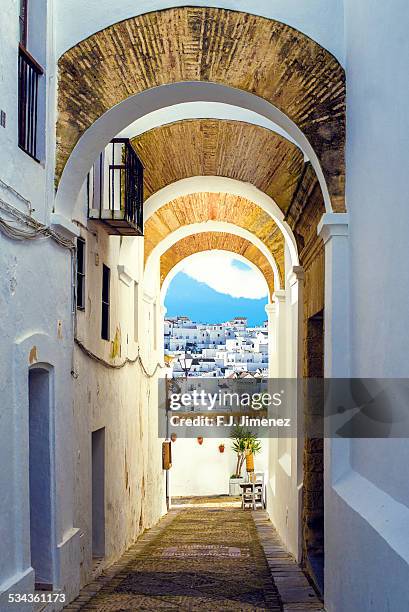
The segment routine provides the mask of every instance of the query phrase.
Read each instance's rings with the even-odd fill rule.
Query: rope
[[[158,362],[155,366],[154,370],[150,373],[147,369],[140,355],[139,347],[138,349],[138,353],[134,360],[127,357],[125,359],[122,363],[118,364],[112,364],[101,358],[87,348],[79,339],[75,337],[74,340],[79,347],[87,356],[96,361],[105,367],[109,369],[114,369],[118,370],[124,367],[129,364],[134,364],[139,362],[142,369],[146,377],[150,378],[154,377],[157,371],[165,367],[164,365]]]

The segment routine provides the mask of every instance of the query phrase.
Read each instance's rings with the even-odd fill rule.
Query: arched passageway
[[[219,483],[226,494],[237,463],[229,443],[193,440],[195,461],[180,441],[167,441],[158,426],[159,383],[169,372],[162,348],[163,298],[170,280],[194,252],[203,266],[192,291],[183,293],[183,281],[174,285],[182,298],[169,320],[182,311],[192,293],[204,309],[203,320],[219,321],[210,293],[201,295],[197,285],[215,270],[208,286],[258,300],[257,339],[257,374],[264,376],[267,350],[272,379],[323,377],[338,381],[360,376],[407,377],[409,292],[407,183],[409,115],[405,106],[409,92],[409,76],[404,53],[409,3],[355,2],[351,0],[191,0],[191,7],[177,0],[3,0],[0,21],[2,60],[0,176],[0,301],[2,305],[0,469],[0,610],[13,612],[24,604],[30,612],[41,588],[66,600],[52,602],[53,609],[84,607],[84,597],[70,606],[85,585],[89,594],[102,585],[104,593],[89,609],[167,607],[165,588],[180,590],[175,606],[193,608],[205,590],[211,610],[219,588],[227,597],[231,575],[237,591],[245,587],[233,572],[238,566],[254,579],[244,598],[221,599],[224,608],[271,606],[256,581],[270,580],[261,549],[246,550],[261,534],[271,534],[266,557],[276,573],[275,587],[295,575],[281,607],[338,610],[409,610],[409,544],[403,535],[408,524],[409,496],[403,468],[409,449],[404,440],[316,438],[305,427],[315,406],[297,392],[291,397],[299,426],[296,436],[270,438],[265,479],[267,515],[242,515],[246,521],[229,531],[229,509],[219,514],[211,538],[199,527],[216,517],[215,508],[192,513],[159,536],[156,526],[167,512],[166,477],[170,448],[182,467],[189,466],[189,483],[214,487],[213,466],[225,464]],[[325,606],[311,600],[311,588],[293,601],[303,578],[288,556],[302,563],[321,589],[323,552],[325,556]],[[222,318],[237,347],[246,333],[240,308]],[[241,261],[206,266],[207,249],[227,249]],[[122,554],[135,543],[132,572],[107,584],[117,562],[121,573],[130,557]],[[232,359],[215,356],[215,374],[239,374]],[[205,546],[191,548],[189,518]],[[234,276],[244,259],[252,265],[243,281]],[[388,309],[379,317],[379,296],[388,296]],[[146,560],[150,552],[162,559],[157,566]],[[212,573],[215,558],[224,580]],[[208,335],[216,346],[220,328]],[[151,543],[142,550],[141,534]],[[335,418],[348,419],[348,409]]]
[[[224,194],[195,193],[172,201],[162,207],[145,222],[144,249],[145,262],[156,246],[173,232],[186,225],[202,223],[221,222],[232,224],[251,233],[265,245],[276,262],[282,284],[285,276],[284,265],[284,238],[280,230],[273,220],[255,204],[241,197]]]
[[[160,279],[161,289],[167,289],[169,282],[168,277],[178,265],[191,255],[205,251],[226,251],[239,255],[245,260],[254,265],[263,275],[267,283],[269,299],[274,292],[274,271],[270,263],[257,247],[247,240],[239,236],[222,232],[207,232],[209,233],[196,234],[183,238],[177,242],[161,255],[160,262]]]
[[[132,328],[124,329],[117,323],[103,356],[114,367],[138,361],[145,383],[139,386],[150,407],[157,402],[156,380],[162,367],[163,295],[173,272],[187,256],[209,250],[228,250],[245,258],[262,273],[268,285],[268,317],[270,374],[275,377],[299,377],[308,372],[310,320],[324,309],[324,243],[316,232],[323,214],[344,212],[344,167],[345,87],[343,69],[331,54],[303,34],[283,24],[244,13],[215,9],[182,7],[134,17],[96,33],[63,54],[59,61],[59,79],[55,215],[82,221],[85,207],[93,208],[92,196],[84,186],[89,169],[102,152],[98,177],[107,172],[107,185],[117,167],[103,154],[109,141],[129,129],[126,152],[139,162],[138,194],[144,193],[143,238],[107,238],[93,215],[90,257],[97,263],[104,257],[103,270],[118,268],[119,287],[113,307],[131,312]],[[268,511],[289,551],[301,561],[312,533],[301,532],[301,520],[308,526],[311,516],[305,512],[306,502],[301,496],[303,476],[303,443],[295,439],[269,444]],[[138,507],[140,526],[154,520],[154,511],[144,518],[151,499],[163,504],[164,478],[158,463],[141,468],[143,501]],[[236,119],[212,117],[178,117],[178,107],[190,102],[211,105],[221,103],[235,110]],[[137,122],[159,111],[161,124],[133,135]],[[268,127],[245,121],[248,112],[268,122]],[[152,418],[140,397],[139,418]],[[307,475],[313,458],[306,447],[304,468]],[[128,449],[125,458],[125,480],[129,489]],[[173,122],[166,121],[166,108],[172,109]],[[100,197],[105,199],[105,186],[100,182]],[[311,477],[306,492],[311,494]],[[121,215],[121,203],[114,212]]]

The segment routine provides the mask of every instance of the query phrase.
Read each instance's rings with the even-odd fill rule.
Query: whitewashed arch
[[[179,228],[165,237],[164,239],[157,244],[150,254],[146,262],[144,274],[144,287],[147,292],[154,295],[159,276],[160,258],[168,249],[183,238],[197,234],[211,232],[229,233],[244,238],[258,248],[263,255],[265,256],[273,271],[274,277],[274,284],[276,290],[281,288],[280,276],[277,264],[272,254],[263,242],[253,234],[247,230],[237,226],[231,223],[218,221],[208,221],[206,222],[186,225]],[[269,294],[269,302],[272,297]]]
[[[319,160],[311,144],[298,126],[281,111],[269,102],[251,93],[224,85],[201,81],[174,83],[153,88],[131,96],[107,111],[88,128],[76,144],[64,168],[56,195],[54,215],[50,221],[58,225],[63,219],[68,226],[73,216],[76,201],[90,169],[98,155],[112,139],[127,126],[139,118],[156,110],[185,102],[220,102],[255,112],[275,123],[290,135],[311,161],[321,187],[327,213],[332,211],[330,196]]]
[[[160,292],[160,302],[163,307],[166,294],[173,279],[184,266],[187,261],[188,260],[195,257],[198,253],[194,253],[189,255],[175,265],[168,273],[163,281]],[[266,286],[266,292],[269,296],[268,284],[263,274],[259,268],[251,261],[244,256],[235,252],[224,249],[216,249],[213,251],[202,251],[199,253],[208,252],[226,252],[234,255],[235,258],[244,263],[257,272],[262,276],[265,282]]]
[[[165,109],[160,109],[144,116],[132,123],[119,133],[117,137],[131,139],[155,128],[176,122],[197,119],[211,119],[243,122],[258,126],[269,130],[287,140],[296,146],[297,144],[286,131],[273,122],[252,111],[221,103],[189,102],[191,103],[181,103]],[[304,152],[305,161],[309,160]]]
[[[163,188],[150,196],[144,204],[144,223],[156,212],[170,201],[180,197],[196,193],[208,192],[209,193],[227,193],[245,198],[257,205],[264,211],[271,216],[281,231],[289,250],[292,266],[298,266],[299,262],[297,246],[292,230],[288,224],[284,219],[284,214],[275,201],[269,196],[252,184],[229,178],[217,176],[196,176],[177,181]]]

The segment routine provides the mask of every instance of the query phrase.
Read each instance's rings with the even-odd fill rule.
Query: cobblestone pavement
[[[119,562],[104,572],[102,576],[85,588],[77,599],[65,608],[66,612],[83,611],[114,612],[135,612],[144,610],[211,611],[225,611],[270,610],[274,612],[284,611],[321,610],[322,606],[295,563],[280,568],[278,579],[288,576],[290,583],[287,593],[293,601],[283,603],[275,582],[272,577],[271,558],[282,562],[290,559],[276,540],[271,540],[271,534],[275,533],[270,522],[270,529],[266,531],[266,513],[245,511],[240,508],[203,502],[179,506],[169,512],[155,528],[147,532],[122,558]],[[262,545],[263,539],[267,550],[266,554]]]

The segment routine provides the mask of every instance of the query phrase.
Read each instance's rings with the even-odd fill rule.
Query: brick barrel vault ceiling
[[[280,230],[272,218],[261,207],[246,199],[232,194],[203,192],[181,196],[169,202],[157,210],[146,222],[144,228],[144,246],[145,262],[152,251],[160,242],[170,234],[183,226],[197,223],[201,223],[211,220],[231,223],[249,231],[264,243],[276,261],[280,274],[281,283],[284,283],[284,238]]]
[[[159,85],[184,81],[207,81],[226,85],[252,93],[270,102],[289,117],[304,133],[316,151],[325,175],[334,210],[344,210],[345,79],[344,70],[333,56],[304,34],[282,23],[246,13],[206,7],[180,7],[144,14],[113,25],[80,42],[61,56],[59,63],[56,178],[57,182],[75,145],[87,129],[108,110],[130,96]]]
[[[212,250],[222,250],[241,255],[254,264],[261,272],[266,280],[269,289],[270,297],[274,291],[274,274],[271,266],[267,259],[261,251],[249,241],[243,238],[230,233],[214,232],[207,232],[186,237],[182,239],[173,245],[161,256],[160,263],[160,277],[161,287],[168,273],[181,261],[194,253]]]
[[[155,128],[133,139],[132,143],[143,163],[145,168],[144,189],[146,198],[167,185],[181,179],[196,176],[222,176],[251,183],[274,199],[281,209],[286,213],[295,191],[304,165],[304,157],[300,149],[284,138],[265,128],[244,122],[212,119],[197,119],[181,121]]]

